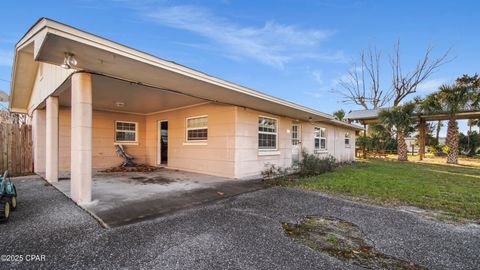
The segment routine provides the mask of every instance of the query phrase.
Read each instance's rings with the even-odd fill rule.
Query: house
[[[71,198],[77,202],[87,202],[91,200],[92,170],[118,166],[122,162],[115,152],[114,145],[121,144],[140,163],[233,178],[245,178],[258,176],[267,162],[286,167],[300,158],[300,149],[323,156],[333,155],[338,161],[353,161],[355,153],[355,132],[359,130],[358,126],[335,120],[331,115],[298,105],[200,72],[173,62],[167,61],[49,19],[43,18],[32,26],[16,45],[11,86],[10,107],[11,111],[32,115],[35,173],[45,173],[47,181],[57,182],[59,171],[71,171]]]

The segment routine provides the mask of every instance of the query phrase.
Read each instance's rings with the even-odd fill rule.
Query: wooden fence
[[[11,176],[16,176],[25,175],[33,172],[32,143],[32,129],[30,125],[24,125],[5,123],[0,123],[0,173],[2,173],[6,170],[8,170]]]

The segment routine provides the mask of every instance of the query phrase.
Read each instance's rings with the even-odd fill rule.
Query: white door
[[[300,158],[300,146],[301,142],[300,140],[301,136],[300,125],[296,124],[293,124],[292,127],[291,131],[292,155],[292,164],[294,165],[298,163]]]

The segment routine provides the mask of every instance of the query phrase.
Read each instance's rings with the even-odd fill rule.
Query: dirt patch
[[[297,241],[313,249],[321,252],[325,252],[332,256],[355,265],[370,269],[426,269],[428,268],[392,256],[381,253],[375,249],[372,242],[368,240],[360,229],[354,224],[339,219],[311,216],[306,216],[299,224],[281,223],[287,235]]]
[[[135,183],[144,184],[159,184],[164,185],[176,182],[174,179],[171,179],[159,176],[154,177],[150,177],[139,176],[135,177],[130,177],[130,179],[135,180]]]
[[[141,165],[138,165],[126,167],[119,166],[110,168],[102,171],[101,172],[111,173],[112,172],[152,172],[158,170],[159,168],[157,167],[144,164],[139,164]]]

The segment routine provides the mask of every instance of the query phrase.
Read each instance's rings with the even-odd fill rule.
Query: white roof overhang
[[[353,128],[359,127],[344,123],[335,122],[331,115],[278,98],[232,83],[154,56],[108,40],[49,19],[42,18],[33,26],[17,44],[15,52],[10,102],[11,111],[26,112],[37,68],[38,62],[44,62],[56,65],[62,64],[66,53],[70,53],[74,55],[78,63],[76,69],[104,75],[145,85],[168,89],[201,99],[235,105],[300,120],[327,122],[331,124]]]

